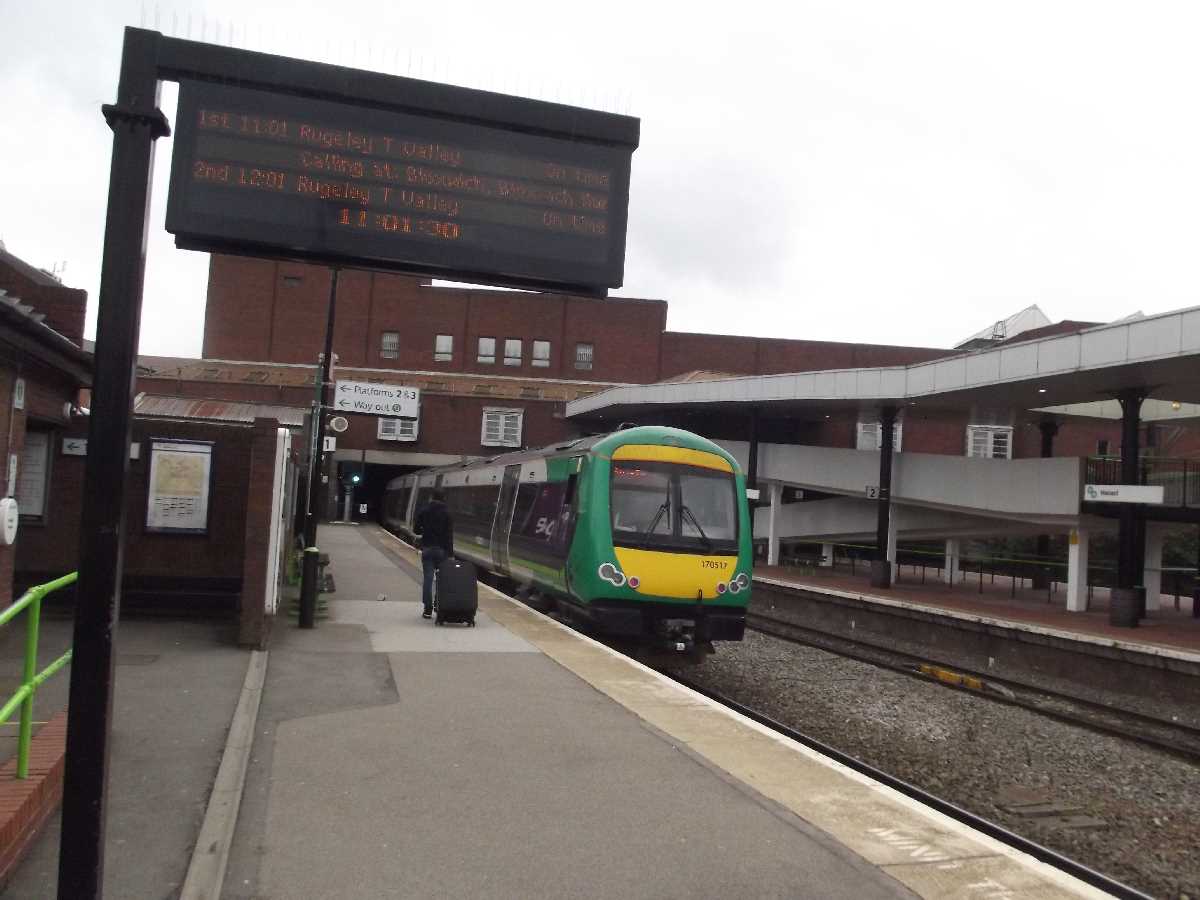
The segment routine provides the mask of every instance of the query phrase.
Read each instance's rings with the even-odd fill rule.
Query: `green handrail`
[[[0,709],[0,724],[4,724],[19,706],[21,710],[18,746],[17,779],[28,778],[28,761],[32,732],[32,716],[34,696],[38,688],[71,660],[73,650],[69,650],[40,672],[36,672],[40,623],[41,602],[49,593],[76,582],[78,573],[74,572],[47,583],[30,588],[21,598],[0,613],[0,626],[7,624],[23,611],[29,609],[22,683],[16,692]]]

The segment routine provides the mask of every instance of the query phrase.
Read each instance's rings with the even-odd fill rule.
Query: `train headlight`
[[[600,578],[616,587],[621,587],[625,585],[627,580],[624,574],[613,563],[605,562],[598,567],[597,573]]]

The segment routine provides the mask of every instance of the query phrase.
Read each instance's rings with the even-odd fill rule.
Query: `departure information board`
[[[392,268],[422,274],[531,287],[583,287],[599,292],[622,284],[630,164],[633,146],[565,138],[438,116],[380,109],[205,82],[181,81],[166,227],[180,247]]]

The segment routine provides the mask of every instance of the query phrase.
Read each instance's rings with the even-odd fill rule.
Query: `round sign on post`
[[[340,433],[344,432],[348,427],[348,420],[343,416],[333,416],[328,423],[329,428],[335,432]]]
[[[0,544],[7,546],[14,544],[17,535],[19,519],[19,510],[17,500],[11,497],[0,500]]]

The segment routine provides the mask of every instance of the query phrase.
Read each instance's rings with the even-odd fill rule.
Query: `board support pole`
[[[327,419],[327,395],[331,380],[337,288],[340,268],[334,266],[331,271],[325,346],[318,375],[317,397],[312,424],[314,432],[304,534],[304,549],[299,617],[299,627],[309,629],[315,627],[315,615],[318,590],[319,562],[319,550],[317,546],[317,527],[316,500],[323,486],[322,477],[325,472],[324,442]]]
[[[69,700],[57,896],[62,900],[92,900],[102,897],[107,787],[114,678],[114,653],[123,570],[125,490],[131,435],[132,406],[143,291],[144,265],[155,139],[171,134],[167,121],[158,107],[158,56],[161,36],[154,32],[126,29],[116,103],[101,108],[114,137],[99,295],[90,420],[81,517],[81,534]]]

